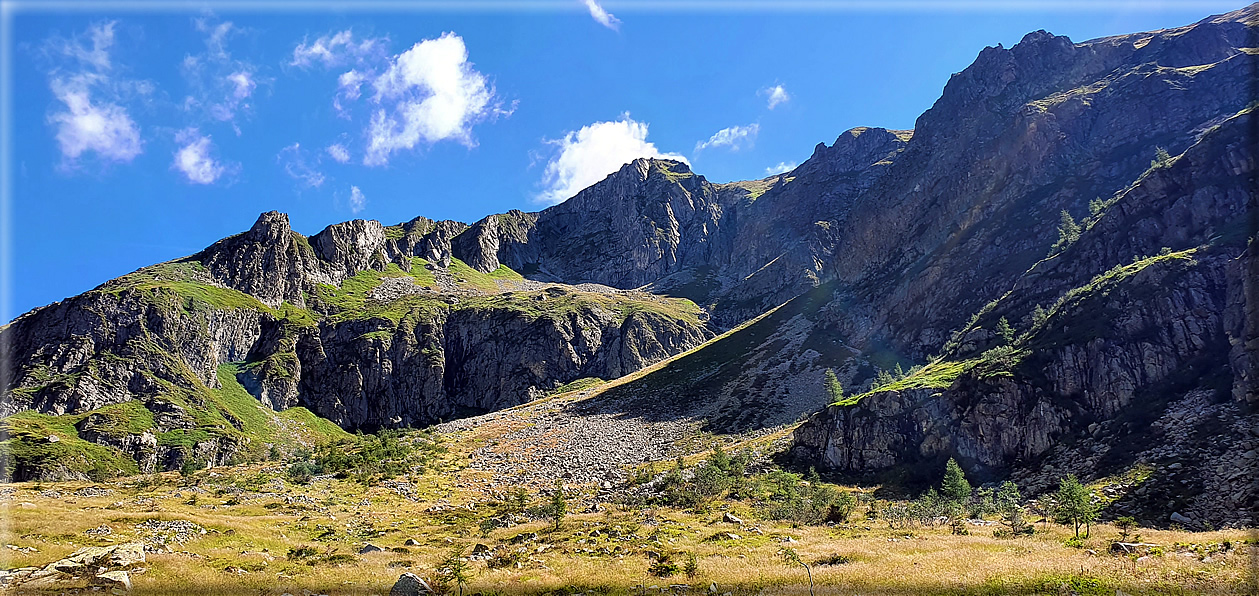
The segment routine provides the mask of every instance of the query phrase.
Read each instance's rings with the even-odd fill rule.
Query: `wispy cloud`
[[[777,85],[760,90],[758,94],[767,97],[767,107],[771,110],[778,106],[789,101],[791,97],[782,84]]]
[[[366,202],[365,196],[358,186],[351,186],[351,193],[349,199],[349,204],[351,212],[356,214],[360,212],[365,208]]]
[[[57,64],[50,73],[49,85],[54,97],[62,104],[61,109],[50,114],[47,121],[56,129],[56,138],[62,157],[63,166],[72,166],[89,151],[108,162],[129,162],[142,152],[142,144],[138,127],[127,111],[120,103],[125,96],[132,93],[146,94],[153,88],[147,82],[126,80],[117,76],[110,58],[110,48],[114,45],[115,21],[92,24],[85,33],[70,39],[54,38],[46,42],[45,50]]]
[[[698,142],[695,147],[695,152],[714,147],[728,147],[732,150],[739,150],[745,143],[749,145],[753,142],[759,130],[759,124],[754,123],[746,126],[734,126],[722,129],[715,133],[706,141]]]
[[[350,162],[350,155],[348,150],[341,143],[336,143],[328,146],[325,150],[334,161],[344,164]]]
[[[230,123],[237,134],[241,131],[235,121],[238,114],[252,110],[251,100],[260,82],[255,65],[247,61],[234,59],[227,48],[228,40],[242,30],[229,21],[214,23],[208,18],[198,18],[193,21],[196,30],[205,36],[206,52],[185,56],[180,66],[190,91],[183,103],[185,110],[201,112],[213,120]]]
[[[287,174],[299,182],[299,187],[312,188],[318,187],[323,184],[325,177],[317,168],[318,158],[313,158],[313,162],[304,149],[296,142],[291,145],[284,147],[277,156],[277,161],[282,164]]]
[[[345,104],[355,101],[361,96],[361,87],[369,76],[365,74],[353,69],[342,74],[338,78],[338,86],[336,94],[332,103],[341,117],[350,117]]]
[[[773,175],[788,172],[794,169],[798,166],[798,162],[780,162],[776,165],[767,167],[765,171],[766,175]]]
[[[412,148],[421,143],[431,144],[444,140],[454,140],[470,147],[476,145],[470,132],[474,124],[504,113],[496,99],[495,91],[484,75],[472,68],[463,39],[453,33],[446,33],[436,39],[424,40],[391,60],[387,69],[372,81],[375,94],[372,101],[378,106],[371,117],[364,163],[368,165],[385,165],[393,152]]]
[[[351,29],[335,33],[322,36],[312,41],[303,40],[294,49],[290,65],[305,68],[319,63],[328,68],[360,63],[373,58],[384,58],[388,38],[363,38],[356,41],[354,34]]]
[[[176,142],[182,146],[175,152],[172,168],[184,174],[189,182],[206,185],[213,183],[229,171],[229,167],[219,162],[211,156],[212,146],[210,137],[202,134],[196,128],[188,128],[176,134]]]
[[[620,20],[606,10],[595,0],[581,0],[589,11],[592,18],[605,27],[614,30],[619,30]]]
[[[674,153],[663,153],[647,140],[648,124],[632,120],[627,112],[619,120],[597,122],[568,133],[561,139],[547,142],[558,148],[545,169],[542,182],[544,190],[534,198],[540,203],[555,204],[566,200],[637,158],[664,158],[687,162],[684,156]]]

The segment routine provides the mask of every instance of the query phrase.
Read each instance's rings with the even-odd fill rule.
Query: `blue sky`
[[[10,152],[7,290],[0,319],[76,294],[137,268],[193,253],[217,239],[247,229],[263,210],[286,211],[296,231],[311,235],[331,223],[362,217],[393,224],[419,215],[469,222],[510,209],[536,210],[563,199],[638,155],[680,156],[713,182],[757,178],[805,160],[817,142],[829,143],[851,126],[912,128],[915,118],[934,102],[951,74],[965,68],[985,45],[1013,45],[1028,31],[1043,29],[1077,40],[1181,25],[1244,5],[1226,2],[1172,3],[1151,11],[1146,2],[1112,3],[1079,13],[1043,4],[1037,10],[723,11],[716,4],[690,11],[654,12],[628,3],[576,1],[517,11],[302,12],[136,12],[10,13]]]

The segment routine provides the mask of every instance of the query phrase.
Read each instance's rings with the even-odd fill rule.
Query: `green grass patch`
[[[409,272],[404,272],[394,263],[387,264],[384,271],[368,270],[361,271],[343,281],[339,287],[328,284],[319,284],[315,290],[316,298],[322,303],[343,311],[355,311],[362,310],[367,301],[371,291],[378,287],[386,278],[408,276]]]
[[[54,473],[63,472],[86,476],[94,480],[103,480],[114,476],[139,473],[135,462],[115,449],[86,441],[79,437],[74,425],[91,413],[68,416],[54,416],[28,411],[16,414],[0,421],[0,428],[5,438],[0,443],[0,456],[6,477],[17,471],[29,476],[37,476],[44,472]],[[55,435],[56,441],[48,440]]]
[[[460,260],[452,258],[448,271],[460,285],[470,286],[475,289],[488,292],[499,292],[499,287],[495,280],[520,280],[524,278],[509,268],[501,265],[494,271],[487,274],[476,270]]]
[[[979,363],[980,359],[973,359],[962,361],[938,361],[927,364],[905,376],[886,385],[873,388],[869,391],[861,394],[850,396],[833,404],[843,406],[853,405],[865,398],[880,392],[914,389],[944,389],[949,387],[962,375]]]
[[[406,232],[404,228],[400,223],[399,225],[385,226],[384,229],[385,236],[387,240],[398,240],[403,238],[406,236]]]
[[[567,383],[551,391],[550,394],[554,395],[590,389],[601,385],[607,382],[603,379],[595,377],[585,377]]]
[[[432,272],[427,267],[428,263],[425,259],[417,257],[413,257],[411,261],[412,264],[409,272],[412,277],[416,279],[416,283],[422,286],[431,287],[436,286],[436,280]]]
[[[286,409],[278,413],[278,417],[301,425],[298,434],[308,442],[317,444],[350,438],[352,435],[329,420],[318,416],[304,407],[299,406]]]
[[[652,160],[653,167],[667,178],[669,182],[676,183],[682,180],[695,176],[691,171],[683,171],[686,167],[682,164],[670,161]]]
[[[273,313],[271,309],[252,296],[240,291],[198,280],[204,273],[204,268],[199,261],[186,260],[167,263],[145,268],[107,283],[100,290],[116,295],[128,290],[140,291],[159,299],[162,292],[169,292],[182,299],[184,310],[191,311],[202,305],[224,310],[237,309],[250,309]]]

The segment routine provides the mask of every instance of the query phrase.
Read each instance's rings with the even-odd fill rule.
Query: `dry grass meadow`
[[[806,568],[784,561],[783,548],[791,548],[810,566],[816,594],[1144,594],[1255,593],[1258,540],[1244,529],[1202,532],[1138,529],[1142,540],[1162,547],[1142,560],[1107,552],[1118,531],[1108,524],[1096,525],[1082,547],[1066,546],[1070,528],[1038,522],[1034,536],[993,538],[992,526],[971,525],[969,535],[952,535],[947,526],[892,529],[881,519],[865,520],[859,511],[847,525],[803,525],[766,520],[746,501],[718,500],[696,511],[661,507],[629,507],[595,500],[596,487],[574,487],[560,529],[541,519],[505,528],[481,528],[503,497],[486,491],[483,473],[466,469],[467,453],[484,439],[481,433],[467,433],[444,440],[449,449],[422,473],[404,477],[410,493],[383,482],[366,488],[350,479],[321,478],[303,486],[284,481],[284,468],[276,463],[213,468],[186,477],[174,472],[102,484],[71,483],[13,484],[0,503],[4,524],[0,531],[0,567],[43,566],[81,547],[147,539],[154,544],[143,572],[133,574],[134,594],[385,594],[403,571],[434,579],[443,559],[456,547],[468,556],[479,543],[512,557],[505,566],[492,569],[484,558],[469,558],[469,580],[462,593],[643,594],[677,593],[802,594],[810,591]],[[187,520],[206,530],[168,538],[165,545],[136,526],[149,520]],[[696,573],[659,577],[648,572],[657,555],[669,555],[678,566],[694,554]],[[88,485],[113,491],[104,496],[74,496]],[[722,521],[727,511],[743,519],[742,525]],[[384,550],[360,555],[366,542]],[[106,525],[111,533],[84,533]],[[533,505],[543,504],[546,497],[534,494]],[[65,588],[60,593],[94,592]]]

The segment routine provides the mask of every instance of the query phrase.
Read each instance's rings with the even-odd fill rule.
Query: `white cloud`
[[[143,95],[151,92],[152,86],[146,82],[122,80],[115,76],[109,53],[114,41],[114,21],[92,25],[84,35],[74,39],[53,39],[46,43],[58,60],[69,58],[68,68],[59,67],[52,70],[49,83],[52,94],[65,108],[49,115],[48,120],[56,129],[56,139],[65,165],[73,165],[84,153],[93,152],[102,160],[128,163],[143,151],[139,129],[124,107],[118,103],[129,90]],[[84,43],[83,36],[90,40],[90,48]]]
[[[301,186],[308,188],[320,187],[326,178],[316,167],[318,161],[313,165],[307,160],[307,152],[302,149],[299,143],[295,142],[291,145],[284,147],[277,156],[277,161],[283,164],[286,173],[299,182]]]
[[[688,162],[684,156],[673,153],[662,153],[651,143],[646,141],[648,124],[632,120],[627,113],[616,121],[597,122],[568,133],[561,139],[547,142],[559,146],[557,154],[549,161],[545,169],[542,183],[546,188],[535,198],[538,202],[550,204],[559,203],[573,196],[583,189],[597,182],[637,158],[662,158]]]
[[[336,161],[343,164],[348,163],[350,159],[350,155],[347,149],[342,144],[336,143],[338,144],[333,144],[326,147],[326,152]]]
[[[620,20],[606,10],[594,0],[582,0],[582,1],[594,19],[603,26],[613,30],[619,30]]]
[[[767,96],[768,100],[768,109],[772,110],[779,105],[787,102],[792,98],[782,84],[760,90],[759,95]]]
[[[211,140],[209,136],[203,136],[195,127],[179,132],[176,137],[176,142],[183,145],[175,153],[172,167],[185,175],[189,182],[200,184],[210,184],[216,181],[227,171],[227,167],[217,161],[210,156],[211,146]]]
[[[227,42],[232,35],[242,30],[229,21],[213,24],[203,18],[194,19],[195,28],[205,35],[206,52],[202,54],[185,56],[179,65],[191,92],[182,103],[186,111],[201,110],[213,120],[231,123],[236,132],[241,134],[235,122],[239,113],[249,111],[252,107],[249,101],[254,94],[259,83],[256,66],[247,61],[233,59],[227,48]]]
[[[227,78],[235,87],[233,91],[233,97],[242,100],[248,98],[256,87],[256,83],[252,80],[252,76],[247,72],[241,71],[230,74]]]
[[[798,162],[780,162],[776,165],[767,167],[765,171],[767,175],[773,175],[787,172],[794,169],[798,166]]]
[[[66,105],[67,110],[52,114],[49,119],[57,128],[56,138],[64,160],[72,162],[88,151],[94,152],[102,159],[119,162],[128,162],[141,153],[142,147],[138,128],[125,109],[114,103],[93,101],[87,79],[73,76],[70,80],[54,79],[51,83],[52,90],[57,99]]]
[[[697,152],[707,148],[727,146],[734,150],[740,149],[744,141],[751,143],[755,138],[759,130],[759,124],[754,123],[747,126],[734,126],[722,129],[710,137],[707,141],[703,141],[696,144],[695,151]]]
[[[368,145],[364,163],[368,165],[385,165],[393,152],[413,148],[421,142],[430,144],[449,139],[473,146],[471,129],[474,124],[503,112],[494,101],[496,94],[484,75],[473,69],[462,38],[452,33],[446,33],[436,39],[424,40],[391,60],[388,68],[372,82],[375,91],[374,102],[378,107],[372,116],[368,132]]]
[[[356,214],[360,212],[364,209],[366,201],[365,197],[361,190],[356,186],[351,186],[351,193],[349,198],[350,208],[352,212]]]
[[[369,38],[356,42],[350,29],[333,34],[326,35],[308,43],[304,40],[294,48],[293,55],[290,65],[306,68],[318,62],[325,67],[331,67],[358,62],[383,53],[384,38]]]
[[[361,86],[368,76],[353,69],[344,73],[338,77],[338,89],[333,103],[340,116],[349,117],[344,103],[351,102],[357,100],[361,94]]]

